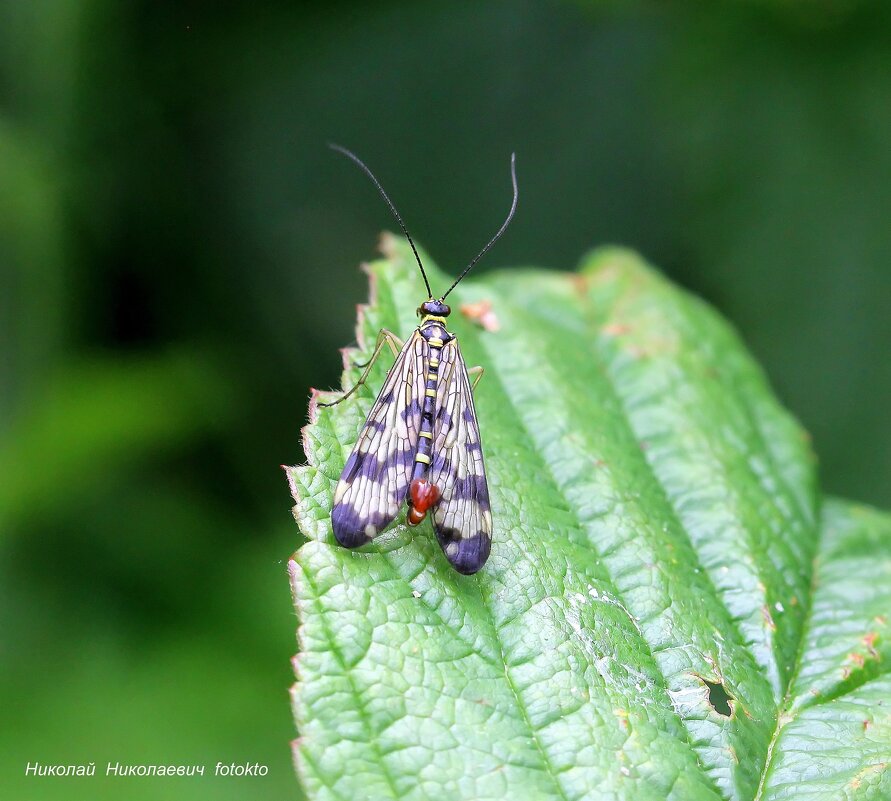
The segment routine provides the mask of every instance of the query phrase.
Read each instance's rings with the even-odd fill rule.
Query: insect
[[[368,543],[394,520],[407,500],[406,523],[417,527],[430,511],[436,536],[450,564],[461,574],[475,574],[485,563],[491,550],[492,518],[481,443],[472,392],[483,373],[480,366],[468,371],[455,336],[446,327],[450,309],[444,299],[503,234],[515,214],[518,196],[514,153],[511,158],[512,204],[504,224],[438,300],[433,295],[420,256],[398,211],[370,169],[353,153],[337,145],[330,145],[360,167],[375,185],[410,243],[429,297],[416,309],[421,322],[404,344],[390,331],[381,330],[371,357],[355,386],[337,400],[319,406],[333,406],[347,399],[363,384],[385,344],[396,358],[370,411],[336,487],[332,515],[333,533],[340,544],[351,549]]]

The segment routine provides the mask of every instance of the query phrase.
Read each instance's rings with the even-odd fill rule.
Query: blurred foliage
[[[357,149],[378,173],[418,238],[447,270],[457,271],[484,242],[507,209],[507,155],[517,150],[522,203],[513,228],[483,266],[540,264],[569,269],[592,245],[616,241],[641,250],[679,282],[707,297],[735,322],[786,402],[813,434],[827,489],[884,505],[891,503],[889,314],[891,126],[891,9],[879,2],[571,3],[548,2],[326,4],[8,0],[0,6],[0,445],[2,678],[7,716],[0,747],[14,774],[26,759],[255,759],[269,763],[268,793],[279,798],[296,793],[289,762],[288,659],[294,648],[283,562],[296,545],[279,464],[298,461],[307,387],[335,385],[341,367],[335,350],[352,338],[353,305],[366,294],[358,269],[389,215],[360,173],[323,147],[330,138]],[[115,785],[58,782],[46,791],[54,797],[121,797]],[[165,798],[206,797],[210,784],[165,784]],[[242,797],[245,785],[214,780],[213,797]],[[157,797],[157,784],[133,782],[128,797]]]

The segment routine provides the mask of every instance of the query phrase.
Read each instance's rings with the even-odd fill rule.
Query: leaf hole
[[[718,714],[727,717],[731,717],[733,713],[733,708],[730,703],[736,699],[725,688],[721,682],[712,682],[707,679],[700,677],[708,690],[708,697],[709,703]]]

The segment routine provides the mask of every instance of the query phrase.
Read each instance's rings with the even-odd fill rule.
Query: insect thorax
[[[426,315],[422,320],[419,329],[422,337],[433,345],[438,341],[443,344],[455,338],[445,327],[445,318],[431,315]]]

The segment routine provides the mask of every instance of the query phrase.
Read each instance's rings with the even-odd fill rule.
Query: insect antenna
[[[356,154],[341,146],[333,143],[329,143],[330,148],[346,156],[362,169],[375,185],[382,197],[388,205],[409,243],[421,272],[429,298],[433,297],[427,276],[416,247],[397,209],[371,170]]]
[[[440,298],[441,302],[457,285],[480,259],[482,258],[502,235],[512,220],[516,210],[518,197],[518,191],[515,167],[515,153],[511,153],[511,177],[513,188],[513,198],[511,208],[507,217],[497,232],[476,257],[468,264],[449,288]]]

